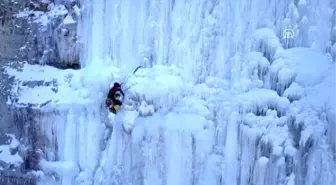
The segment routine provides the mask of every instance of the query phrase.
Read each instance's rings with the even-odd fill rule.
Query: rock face
[[[24,145],[19,143],[19,142],[13,134],[0,134],[0,184],[12,184],[10,185],[19,184],[36,184],[33,176],[24,173],[30,170],[27,166],[27,164],[35,163],[35,167],[38,164],[37,161],[32,159],[36,155],[33,153],[26,152],[25,149],[30,147],[22,147],[29,145]],[[27,157],[21,158],[22,154],[26,154]],[[25,132],[21,133],[25,135]],[[30,148],[28,151],[32,151]],[[29,138],[34,138],[33,136]]]
[[[24,45],[27,38],[27,36],[24,30],[27,29],[28,25],[23,25],[23,23],[19,23],[17,19],[14,18],[14,14],[15,14],[24,8],[29,2],[28,0],[23,0],[19,2],[21,3],[11,1],[9,0],[4,0],[0,5],[0,42],[0,57],[3,59],[13,59],[15,58],[20,47]]]
[[[77,25],[76,21],[79,11],[75,1],[68,2],[66,1],[61,4],[46,3],[38,1],[36,2],[26,0],[14,2],[14,1],[5,0],[0,7],[0,18],[1,22],[0,31],[0,59],[8,61],[11,60],[25,60],[32,64],[45,64],[61,68],[79,68],[76,39],[76,29]]]
[[[77,31],[77,17],[79,14],[78,2],[70,0],[58,0],[54,1],[38,0],[2,0],[0,3],[0,104],[0,136],[5,133],[13,133],[20,142],[20,146],[13,148],[9,148],[11,155],[20,155],[22,159],[19,165],[15,166],[0,159],[0,184],[22,184],[31,185],[36,184],[36,180],[26,174],[32,170],[39,170],[38,163],[41,156],[40,150],[49,144],[43,143],[39,143],[43,137],[39,131],[39,122],[35,122],[35,118],[41,116],[40,111],[32,109],[28,107],[22,108],[9,107],[6,103],[13,80],[3,73],[3,67],[10,64],[19,68],[19,63],[11,63],[14,61],[27,61],[31,64],[37,64],[53,66],[57,68],[65,69],[70,68],[75,69],[79,69],[79,64],[76,35]],[[4,137],[0,137],[0,142],[0,146],[5,147],[10,145]],[[29,86],[35,84],[26,84]]]

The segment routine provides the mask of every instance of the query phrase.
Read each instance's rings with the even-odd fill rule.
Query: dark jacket
[[[119,83],[115,83],[114,85],[109,91],[107,98],[112,100],[114,105],[120,105],[123,103],[119,101],[120,100],[115,99],[115,96],[117,92],[119,92],[123,95],[121,96],[124,96],[124,94]]]

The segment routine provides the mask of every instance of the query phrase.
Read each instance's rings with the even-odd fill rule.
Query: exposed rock
[[[13,165],[0,160],[0,173],[8,173],[2,180],[0,177],[0,183],[6,178],[7,180],[17,178],[17,180],[21,180],[25,179],[26,174],[31,171],[35,171],[40,169],[39,164],[40,160],[43,158],[54,160],[56,155],[55,154],[58,149],[58,147],[55,141],[51,141],[46,137],[44,132],[41,128],[42,123],[38,121],[40,119],[36,119],[49,115],[40,112],[40,110],[25,107],[23,108],[15,108],[12,115],[14,118],[13,123],[16,130],[15,134],[20,138],[20,145],[16,146],[11,143],[11,140],[8,144],[9,138],[4,136],[0,137],[0,141],[8,145],[11,144],[11,146],[10,150],[11,154],[19,155],[23,158],[21,165],[17,166],[13,166]],[[15,171],[16,176],[11,176],[11,171]],[[52,158],[49,157],[52,156]]]
[[[0,160],[0,185],[18,184],[35,185],[37,179],[33,176],[28,176],[27,172],[38,170],[40,159],[45,158],[53,160],[57,159],[56,151],[58,147],[55,141],[49,141],[41,129],[41,123],[36,119],[48,115],[30,107],[34,105],[25,105],[24,107],[16,108],[6,104],[13,79],[3,73],[3,67],[10,64],[9,62],[16,61],[27,61],[31,64],[35,64],[48,65],[64,69],[69,68],[79,69],[79,63],[76,38],[78,9],[79,5],[77,1],[69,0],[56,1],[40,0],[1,0],[0,5],[0,109],[0,145],[9,145],[11,141],[4,133],[13,133],[20,142],[18,146],[8,148],[9,155],[18,155],[22,157],[22,164],[15,166],[5,161]],[[22,82],[23,86],[31,87],[42,86],[50,86],[57,93],[57,83],[46,81],[29,81]],[[19,62],[13,62],[14,68],[20,68]],[[39,105],[44,106],[51,101]]]
[[[13,16],[18,12],[25,7],[29,2],[28,0],[23,0],[19,2],[15,2],[10,0],[2,0],[0,6],[0,59],[15,59],[18,51],[20,47],[24,45],[27,37],[25,29],[29,26],[18,20]]]
[[[76,37],[76,31],[77,25],[76,21],[78,12],[77,1],[63,1],[64,5],[60,4],[55,5],[49,1],[42,1],[38,0],[30,1],[26,0],[16,2],[7,0],[2,4],[0,6],[0,54],[0,60],[17,60],[21,61],[25,60],[32,64],[44,64],[62,68],[72,68],[79,69],[79,64]]]
[[[55,29],[55,33],[56,43],[59,55],[59,62],[55,65],[59,68],[69,68],[78,69],[79,67],[79,58],[77,50],[77,44],[76,46],[77,40],[76,33],[77,24],[74,18],[75,17],[70,14],[68,14],[60,25]]]

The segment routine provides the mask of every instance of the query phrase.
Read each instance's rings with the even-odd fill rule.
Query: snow
[[[331,40],[322,30],[328,30],[327,15],[318,13],[329,3],[317,1],[299,1],[299,8],[293,2],[260,0],[256,1],[221,1],[217,3],[200,0],[189,2],[175,1],[150,2],[108,1],[98,0],[93,4],[88,0],[82,2],[81,16],[78,27],[78,39],[83,44],[80,70],[59,70],[51,67],[23,64],[19,70],[9,67],[4,68],[7,74],[15,78],[11,91],[14,97],[8,102],[16,107],[34,104],[46,113],[35,121],[41,125],[41,131],[48,139],[54,139],[56,144],[50,146],[51,155],[59,158],[48,157],[40,163],[43,172],[48,178],[57,173],[59,184],[65,185],[150,184],[182,185],[217,184],[225,185],[234,184],[247,185],[252,183],[260,185],[293,184],[319,184],[332,185],[335,174],[335,118],[335,66],[322,51],[327,49],[322,41]],[[124,104],[115,116],[104,108],[104,102],[107,92],[115,81],[122,82],[122,87],[126,95]],[[292,27],[296,33],[292,45],[285,47],[281,31]],[[133,75],[133,70],[139,65],[143,66]],[[64,23],[72,23],[69,14]],[[311,7],[319,8],[314,15]]]
[[[154,106],[152,105],[147,105],[145,101],[142,101],[139,108],[139,114],[142,116],[148,116],[152,115],[155,111]]]
[[[69,175],[72,174],[74,175],[75,174],[79,172],[80,170],[75,162],[67,161],[61,161],[63,162],[57,161],[52,161],[54,162],[48,161],[43,161],[43,159],[40,163],[40,165],[44,173],[55,173],[58,175],[62,176],[65,174]],[[69,183],[68,181],[67,183]]]
[[[68,12],[64,5],[55,5],[51,4],[48,6],[49,10],[50,11],[45,12],[39,11],[34,11],[25,9],[24,11],[21,11],[18,13],[16,15],[17,18],[25,18],[32,17],[33,22],[41,25],[42,26],[47,26],[53,19],[59,17],[57,16],[62,16],[67,14]]]
[[[56,68],[47,66],[33,65],[28,64],[26,61],[20,64],[21,67],[18,69],[9,67],[5,67],[5,73],[9,75],[14,77],[14,84],[11,91],[12,93],[12,99],[8,102],[9,104],[22,105],[32,104],[35,107],[40,107],[50,103],[57,104],[74,104],[88,102],[93,101],[88,98],[88,94],[86,89],[85,89],[78,83],[77,78],[80,77],[80,72],[73,70],[60,70]],[[31,85],[28,84],[32,81]]]
[[[321,82],[331,64],[328,60],[326,55],[311,49],[303,48],[294,48],[290,49],[289,48],[281,58],[282,60],[274,61],[274,64],[278,62],[282,65],[281,69],[278,74],[281,83],[288,83],[287,79],[294,75],[293,73],[295,70],[295,80],[299,85],[304,86],[310,86],[315,85]],[[282,70],[287,70],[285,71],[292,70],[288,73],[281,73]],[[286,82],[280,79],[286,79]]]
[[[135,120],[138,116],[139,115],[144,116],[149,114],[149,111],[153,111],[154,112],[151,108],[150,110],[151,107],[150,107],[146,109],[140,109],[140,111],[139,112],[135,111],[129,111],[127,112],[127,116],[123,117],[123,120],[119,121],[123,123],[123,127],[126,132],[129,133],[131,132],[133,128],[135,123],[136,123]],[[147,110],[147,112],[143,112],[145,111]]]
[[[253,48],[257,49],[258,51],[263,52],[267,51],[267,58],[270,59],[274,60],[277,56],[278,54],[283,52],[283,49],[278,37],[277,36],[274,32],[274,31],[268,28],[261,28],[256,31],[251,38],[251,43]]]
[[[329,62],[329,61],[326,57],[320,56],[320,58],[316,57],[316,53],[310,50],[306,50],[307,52],[302,53],[301,56],[304,55],[309,57],[304,60],[309,64],[312,64],[307,71],[312,68],[316,69],[309,74],[304,71],[300,72],[300,70],[297,71],[299,77],[301,72],[306,78],[300,77],[295,79],[296,83],[293,83],[286,91],[285,95],[290,94],[298,94],[303,97],[297,102],[292,105],[301,110],[305,110],[309,111],[311,110],[319,112],[321,111],[325,111],[327,112],[335,110],[335,66]],[[299,51],[296,56],[299,58],[299,54],[303,51]],[[302,85],[299,85],[300,80]],[[327,90],[321,90],[325,88]]]
[[[8,138],[8,142],[7,140],[6,144],[0,145],[0,160],[9,164],[11,164],[17,167],[23,162],[23,160],[19,153],[17,152],[12,153],[12,150],[16,150],[19,145],[19,142],[15,137],[13,134],[5,134]]]
[[[77,5],[76,4],[73,8],[75,13],[76,13],[77,16],[80,16],[81,11]]]
[[[252,111],[253,112],[257,112],[258,110],[262,110],[270,108],[274,108],[279,111],[281,112],[285,112],[286,108],[288,107],[290,102],[289,102],[287,98],[283,97],[281,97],[274,91],[266,89],[255,89],[243,94],[239,94],[234,101],[239,106],[241,111],[245,113],[246,112]]]
[[[140,101],[144,100],[150,104],[152,104],[156,110],[162,107],[168,108],[178,101],[184,92],[185,84],[183,80],[180,75],[181,72],[175,66],[167,67],[158,65],[151,68],[145,68],[139,69],[135,75],[127,81],[125,88],[130,88],[126,92],[130,94],[130,98],[136,101]]]
[[[287,97],[288,98],[294,100],[292,99],[296,100],[301,98],[304,94],[304,88],[299,85],[295,82],[293,82],[284,92],[283,96]]]
[[[64,24],[71,24],[76,23],[76,22],[70,14],[69,14],[64,18],[63,23]]]
[[[310,137],[315,138],[325,138],[325,129],[328,129],[329,134],[327,136],[333,147],[335,146],[334,139],[334,131],[335,126],[333,116],[334,118],[335,108],[335,66],[333,66],[324,74],[326,75],[322,82],[314,86],[305,89],[305,93],[306,95],[297,102],[291,106],[291,114],[296,117],[296,124],[303,124],[305,130],[302,134],[301,142],[306,143]],[[325,89],[327,90],[320,90]]]

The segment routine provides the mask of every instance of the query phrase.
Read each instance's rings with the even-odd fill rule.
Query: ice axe
[[[121,86],[126,83],[128,79],[138,71],[138,69],[142,68],[142,66],[138,66],[133,72],[132,74],[128,75],[125,79],[121,84]],[[126,90],[125,88],[125,91],[129,89],[128,87]]]

